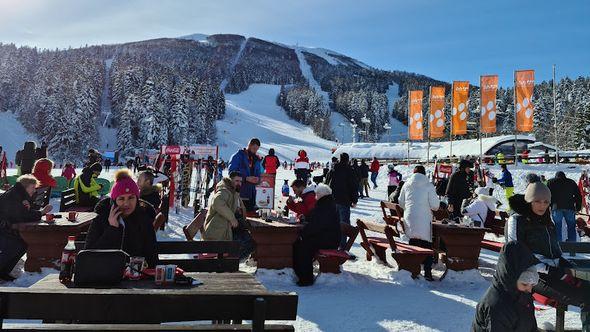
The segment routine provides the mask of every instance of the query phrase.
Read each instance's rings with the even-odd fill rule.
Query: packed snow
[[[100,140],[99,147],[100,151],[114,151],[117,147],[117,129],[112,125],[112,105],[110,95],[111,80],[110,77],[110,69],[114,59],[110,58],[105,61],[105,77],[101,99],[101,104],[100,106],[101,114],[99,118],[98,129]]]
[[[323,104],[325,109],[328,109],[329,100],[329,94],[321,89],[320,85],[315,78],[311,69],[311,67],[305,58],[304,54],[302,52],[302,48],[296,46],[294,49],[296,53],[302,75],[306,78],[311,88],[315,90],[322,98]]]
[[[274,148],[277,152],[278,157],[282,160],[293,161],[300,149],[305,149],[312,160],[328,160],[331,155],[331,149],[336,147],[336,143],[328,140],[323,139],[314,134],[311,128],[289,118],[283,109],[275,103],[280,90],[280,85],[253,84],[244,92],[237,94],[226,94],[226,107],[225,118],[216,122],[217,132],[217,141],[222,159],[226,160],[239,149],[244,148],[250,138],[257,137],[262,141],[261,153],[265,155],[269,148]]]
[[[297,331],[338,331],[344,329],[350,331],[468,331],[475,312],[475,306],[490,284],[498,254],[487,250],[480,251],[480,269],[461,272],[450,271],[443,281],[428,282],[422,279],[414,280],[407,271],[397,271],[394,260],[389,260],[393,267],[384,266],[374,261],[366,261],[364,251],[360,246],[359,236],[351,250],[358,257],[358,261],[345,263],[341,275],[323,274],[319,275],[314,286],[302,288],[296,286],[292,269],[276,270],[258,269],[250,262],[240,264],[240,270],[251,273],[270,290],[297,292],[299,297],[297,320],[284,322],[293,325]],[[382,222],[379,201],[385,198],[387,184],[386,167],[384,164],[378,177],[379,188],[370,192],[371,198],[360,200],[358,206],[352,210],[351,220],[362,219]],[[526,185],[525,176],[530,171],[550,177],[558,170],[563,170],[571,178],[577,180],[584,167],[560,165],[521,165],[512,170],[516,192],[522,192]],[[158,240],[184,240],[182,227],[192,220],[192,208],[181,208],[178,215],[171,211],[169,223],[165,232],[158,232]],[[24,273],[22,259],[12,273],[20,277],[15,282],[3,283],[1,286],[28,287],[49,274],[58,272],[52,269],[45,269],[40,273]],[[539,326],[551,327],[555,321],[555,309],[540,305],[535,312]],[[580,329],[579,310],[570,307],[566,315],[566,329]],[[283,179],[294,179],[293,172],[280,168],[277,175],[277,183],[281,184]],[[397,169],[405,178],[410,175],[411,167],[398,165]],[[494,174],[499,174],[499,167],[494,166],[491,170]],[[100,177],[112,178],[114,170]],[[54,170],[53,175],[59,175],[59,170]],[[57,200],[53,200],[52,205],[58,205]],[[432,173],[432,167],[427,167],[428,171]],[[11,175],[16,170],[8,170]]]
[[[24,141],[37,141],[36,135],[28,132],[17,119],[16,115],[9,111],[6,112],[0,112],[0,134],[1,132],[0,144],[5,152],[8,160],[14,160],[17,151],[23,148]]]
[[[233,75],[234,70],[242,55],[246,45],[248,39],[244,39],[240,45],[240,47],[238,51],[234,57],[231,61],[227,77],[224,78],[220,84],[220,90],[224,92],[226,87],[229,82],[229,78]]]

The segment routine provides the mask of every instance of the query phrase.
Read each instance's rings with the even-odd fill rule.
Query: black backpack
[[[448,178],[439,178],[435,186],[437,196],[444,196],[446,195],[446,191],[448,184]]]

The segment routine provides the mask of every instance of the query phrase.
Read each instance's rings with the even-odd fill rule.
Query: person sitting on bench
[[[77,206],[94,208],[100,197],[99,191],[102,189],[102,185],[97,183],[96,179],[100,174],[102,170],[102,166],[98,162],[84,168],[81,175],[77,176],[74,181],[74,187]]]
[[[32,209],[32,197],[34,194],[39,181],[32,175],[23,175],[18,178],[16,184],[0,196],[0,280],[11,281],[16,279],[9,274],[22,256],[26,253],[27,245],[21,237],[18,232],[12,229],[12,225],[17,223],[36,222],[40,220],[42,216],[52,210],[52,206],[48,205],[39,210]]]
[[[337,249],[341,239],[341,232],[339,215],[332,195],[332,191],[330,187],[324,184],[319,184],[315,190],[316,199],[317,201],[314,208],[306,219],[306,223],[300,233],[300,236],[293,245],[293,269],[298,278],[297,286],[309,286],[314,283],[313,270],[313,260],[318,250],[323,249]]]
[[[234,171],[229,173],[229,178],[223,178],[217,185],[208,210],[204,226],[204,231],[202,235],[203,240],[210,241],[232,241],[233,237],[232,228],[236,228],[239,226],[236,214],[237,210],[245,211],[245,207],[240,197],[240,191],[242,184],[242,176],[240,172]]]
[[[139,199],[140,195],[139,188],[132,178],[129,170],[125,169],[115,172],[115,182],[111,190],[110,197],[105,197],[95,206],[95,211],[98,215],[92,223],[87,234],[85,249],[121,249],[131,256],[144,257],[149,267],[153,267],[157,264],[156,237],[153,227],[153,223],[155,216],[155,211],[149,203]]]
[[[316,185],[305,186],[307,185],[302,179],[297,179],[292,182],[291,187],[298,199],[298,202],[292,197],[290,195],[286,203],[287,207],[292,211],[296,213],[297,220],[300,220],[300,217],[303,216],[307,218],[312,209],[315,207],[316,201],[315,192],[314,192]]]
[[[506,241],[519,241],[532,251],[536,258],[536,266],[540,276],[539,284],[534,288],[534,292],[551,298],[562,304],[578,306],[581,310],[582,327],[584,331],[590,330],[590,282],[573,277],[569,269],[570,263],[562,257],[562,252],[559,244],[555,226],[548,209],[551,201],[551,193],[548,187],[541,182],[528,184],[525,195],[514,195],[509,200],[510,207],[515,213],[509,219],[505,227],[505,235]]]
[[[513,241],[506,244],[499,257],[492,283],[476,307],[476,312],[471,331],[476,332],[517,331],[537,331],[537,326],[534,311],[533,299],[531,293],[533,288],[538,282],[539,276],[535,268],[535,258],[527,247],[521,243]]]

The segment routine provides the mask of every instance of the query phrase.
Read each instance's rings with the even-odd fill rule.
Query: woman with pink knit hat
[[[86,240],[86,249],[121,249],[131,256],[144,257],[151,268],[157,264],[156,239],[153,223],[156,213],[151,205],[139,199],[140,195],[139,188],[127,169],[115,172],[115,182],[111,190],[110,197],[105,198],[98,202],[95,208],[97,215],[90,227]]]

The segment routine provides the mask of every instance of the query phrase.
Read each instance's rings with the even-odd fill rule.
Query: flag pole
[[[411,91],[408,91],[408,134],[407,153],[407,164],[409,167],[410,163],[410,140],[411,122],[410,124],[411,116],[410,110],[411,98]]]
[[[452,155],[453,133],[453,115],[454,95],[454,81],[452,85],[451,96],[451,108],[450,117],[451,121],[450,126],[450,134],[449,132],[450,140],[450,148],[449,159],[452,164]]]
[[[517,71],[514,72],[513,100],[515,128],[514,137],[514,164],[516,167],[518,159],[517,148],[517,135],[518,131],[517,116],[517,100],[516,96],[517,86],[516,73]]]
[[[559,164],[559,157],[558,136],[558,124],[557,120],[556,103],[556,66],[557,65],[553,64],[553,87],[552,85],[553,91],[552,90],[553,96],[553,104],[554,126],[554,131],[555,135],[554,144],[556,149],[555,153],[556,157],[556,164]]]
[[[430,101],[432,97],[431,96],[431,87],[429,87],[429,102],[427,122],[428,126],[427,134],[428,136],[427,157],[427,166],[429,165],[430,157],[430,144],[431,142],[430,133],[431,127],[430,129],[431,124],[430,117],[432,113],[431,110],[431,106]]]
[[[481,113],[481,109],[483,106],[483,85],[482,76],[480,76],[480,107],[479,111],[480,115],[479,119],[480,123],[479,129],[480,153],[479,162],[481,168],[482,162],[483,149],[482,140],[482,136],[483,114]]]

